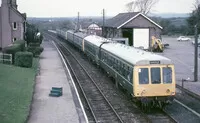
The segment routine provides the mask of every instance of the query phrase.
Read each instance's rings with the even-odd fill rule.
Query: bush
[[[32,67],[33,55],[31,52],[17,52],[15,55],[15,64],[14,62],[15,66],[25,67],[29,68]]]
[[[8,54],[12,54],[12,63],[14,64],[15,57],[15,53],[19,51],[21,51],[21,46],[18,44],[13,44],[9,46],[4,48],[3,51],[3,52]]]
[[[30,45],[27,49],[28,52],[32,52],[34,57],[36,57],[40,55],[41,53],[42,51],[43,53],[43,47],[30,47]]]
[[[19,44],[20,46],[21,51],[25,51],[25,41],[23,40],[18,40],[13,43],[15,44]]]
[[[32,47],[40,47],[40,43],[29,43],[29,46]]]

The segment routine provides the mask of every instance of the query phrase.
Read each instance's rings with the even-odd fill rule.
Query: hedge
[[[40,43],[29,43],[29,45],[27,46],[34,47],[40,47]]]
[[[3,52],[8,54],[12,54],[12,63],[14,64],[15,57],[15,53],[19,51],[21,51],[21,45],[19,44],[13,44],[9,46],[4,48],[3,51]]]
[[[29,68],[32,67],[33,55],[31,52],[17,52],[15,55],[15,61],[14,65],[16,66],[25,67]]]
[[[15,43],[13,44],[19,44],[21,49],[21,51],[25,51],[25,41],[23,40],[18,40],[13,42]]]
[[[41,53],[41,51],[42,53],[44,49],[42,48],[44,47],[30,47],[30,45],[27,49],[28,52],[32,52],[34,57],[36,57],[40,55]]]

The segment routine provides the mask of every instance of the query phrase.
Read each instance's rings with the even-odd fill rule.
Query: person
[[[148,83],[148,78],[144,78],[140,80],[143,80],[139,82],[141,83],[139,84],[148,84],[149,82]]]
[[[154,50],[156,53],[158,50],[158,46],[157,42],[155,42],[154,47],[153,51]]]
[[[144,84],[148,84],[148,78],[144,78],[143,83]]]

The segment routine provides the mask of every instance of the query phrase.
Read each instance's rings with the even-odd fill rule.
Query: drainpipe
[[[13,35],[13,31],[11,19],[11,11],[12,7],[11,9],[11,4],[8,5],[8,9],[9,13],[8,11],[9,15],[9,22],[11,29],[11,41],[12,43]]]

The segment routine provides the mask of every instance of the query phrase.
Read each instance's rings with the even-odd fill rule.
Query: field
[[[27,117],[29,113],[29,107],[31,103],[34,86],[36,73],[37,73],[38,61],[38,59],[34,59],[32,68],[23,68],[10,65],[6,65],[0,64],[0,71],[1,69],[0,76],[0,122],[3,123],[21,123],[25,122]]]

